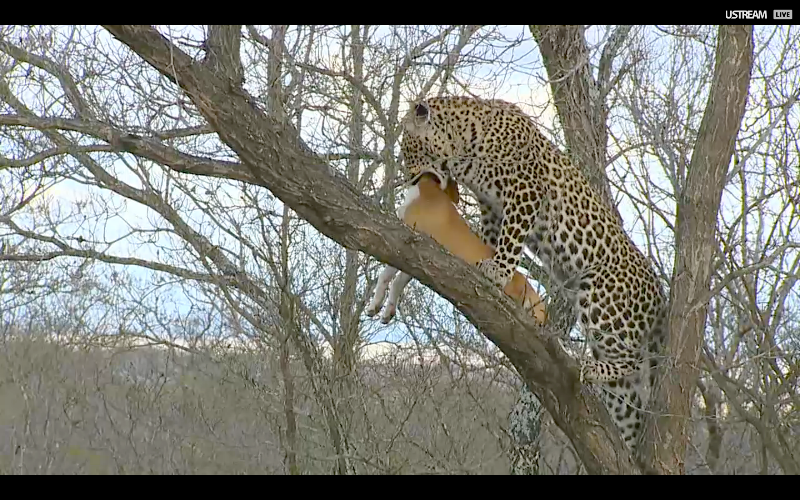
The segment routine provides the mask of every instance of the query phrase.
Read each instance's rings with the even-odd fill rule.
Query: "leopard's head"
[[[447,186],[451,175],[447,167],[447,160],[454,158],[473,156],[477,146],[482,140],[482,127],[479,122],[486,110],[474,106],[475,101],[466,98],[448,97],[424,100],[414,105],[403,121],[403,138],[401,142],[401,153],[408,179],[413,179],[425,172],[433,173],[439,178],[442,185]]]

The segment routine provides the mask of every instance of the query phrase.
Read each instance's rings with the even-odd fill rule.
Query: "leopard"
[[[463,96],[439,96],[412,102],[408,114],[403,118],[400,160],[408,179],[427,171],[458,183],[473,192],[480,208],[480,237],[496,253],[476,264],[482,274],[502,288],[508,283],[521,261],[524,247],[537,257],[552,280],[566,295],[592,355],[580,361],[580,382],[595,385],[625,444],[635,449],[643,433],[645,404],[652,392],[656,370],[666,341],[667,302],[659,278],[650,262],[631,240],[614,213],[569,156],[542,133],[535,121],[518,106],[505,100]]]

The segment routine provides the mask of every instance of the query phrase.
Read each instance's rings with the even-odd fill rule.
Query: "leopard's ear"
[[[457,183],[453,179],[448,177],[446,186],[444,189],[445,192],[454,204],[458,204],[460,198]]]

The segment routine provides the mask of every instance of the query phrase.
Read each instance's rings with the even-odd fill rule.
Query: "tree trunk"
[[[520,392],[520,396],[509,418],[509,433],[512,447],[510,455],[511,463],[511,475],[539,475],[539,461],[541,453],[541,439],[542,405],[532,392],[523,384]]]
[[[706,323],[707,303],[697,302],[708,295],[716,242],[718,212],[730,162],[747,101],[754,47],[752,26],[720,26],[718,35],[715,68],[708,100],[695,145],[685,185],[678,194],[676,225],[676,255],[670,296],[669,335],[666,363],[662,363],[663,379],[655,388],[651,409],[654,415],[647,423],[641,450],[643,467],[650,472],[669,474],[684,474],[688,438],[687,427],[698,378],[702,343]]]

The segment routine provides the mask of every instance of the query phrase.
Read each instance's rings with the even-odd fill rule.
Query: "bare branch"
[[[57,77],[70,103],[76,112],[77,116],[88,119],[91,119],[95,117],[87,103],[83,99],[74,80],[69,73],[67,69],[60,66],[48,59],[36,55],[22,49],[0,38],[0,49],[15,59],[25,62],[38,67]]]

